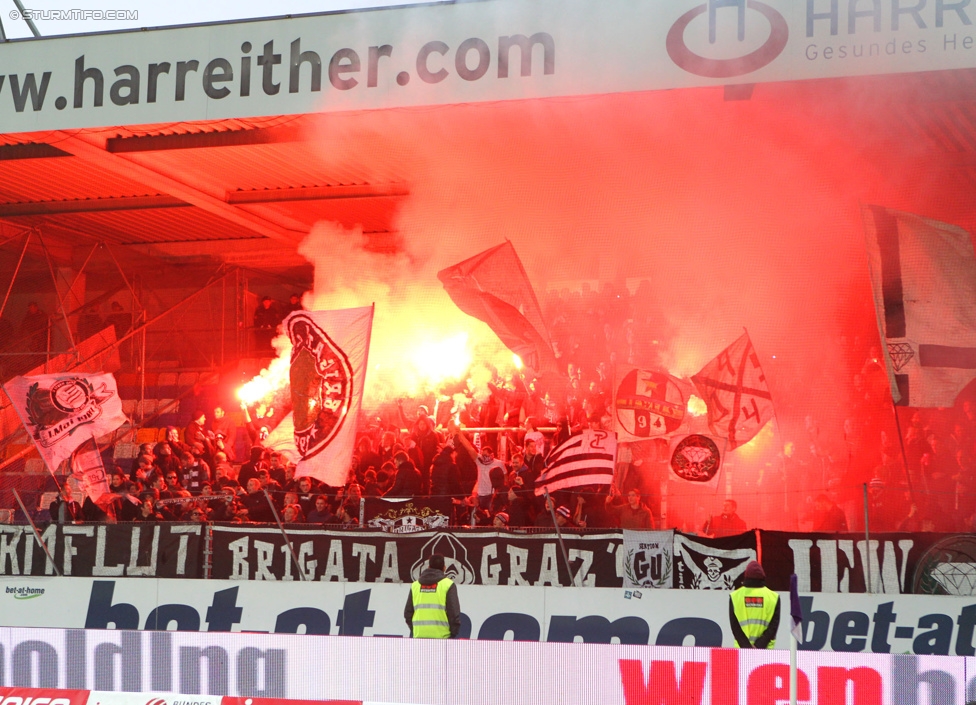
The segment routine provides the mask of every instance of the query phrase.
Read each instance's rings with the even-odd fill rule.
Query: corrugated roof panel
[[[137,182],[91,165],[81,159],[69,156],[56,158],[4,160],[0,162],[0,202],[13,203],[127,196],[159,195],[157,191]]]
[[[242,205],[238,207],[266,218],[272,217],[276,212],[307,225],[309,229],[320,221],[338,222],[346,228],[352,228],[360,224],[365,232],[387,232],[395,229],[395,218],[398,207],[402,201],[402,197],[382,197],[366,199],[348,199],[283,202],[268,204]]]
[[[403,182],[403,175],[391,169],[378,169],[365,165],[341,165],[327,164],[307,142],[286,143],[193,149],[169,150],[126,154],[127,158],[203,189],[216,187],[224,191],[298,187]]]
[[[10,218],[9,221],[37,224],[43,227],[46,223],[55,228],[85,233],[94,240],[117,244],[145,244],[169,242],[196,242],[218,240],[249,239],[265,239],[260,235],[243,227],[226,221],[201,209],[193,207],[153,209],[90,213],[79,213],[38,217]]]

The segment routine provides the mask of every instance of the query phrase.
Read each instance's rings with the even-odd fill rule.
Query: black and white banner
[[[617,564],[617,552],[621,545],[621,536],[617,532],[595,535],[563,535],[573,576],[568,574],[555,534],[524,535],[482,531],[420,532],[393,537],[385,533],[359,531],[327,533],[317,530],[289,530],[288,534],[300,565],[297,566],[280,532],[275,529],[226,525],[213,527],[213,554],[212,577],[216,579],[256,580],[300,580],[299,569],[307,580],[410,583],[417,578],[431,555],[439,553],[446,557],[446,573],[460,584],[505,585],[571,585],[578,575],[578,584],[589,587],[621,587],[621,579]]]
[[[67,576],[94,577],[124,576],[202,578],[202,524],[137,523],[133,524],[117,524],[49,525],[41,531],[41,538],[54,560],[52,565],[30,526],[0,526],[0,576],[40,576],[61,574]]]
[[[761,535],[764,568],[767,575],[767,585],[774,590],[788,590],[790,573],[797,573],[800,592],[848,593],[869,592],[877,593],[976,596],[976,538],[971,534],[896,533],[872,535],[869,547],[863,535],[853,534],[804,534],[763,531]]]
[[[452,512],[452,503],[450,498],[431,498],[419,497],[415,499],[390,499],[379,497],[369,497],[364,499],[364,527],[399,534],[446,528],[451,524]]]
[[[675,533],[674,540],[674,588],[683,589],[718,590],[730,591],[750,560],[755,560],[757,556],[755,532],[747,532],[736,536],[711,539],[706,539]]]

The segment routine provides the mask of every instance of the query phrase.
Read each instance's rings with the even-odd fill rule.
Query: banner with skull
[[[674,553],[674,576],[673,588],[685,589],[732,590],[736,580],[743,574],[749,561],[757,559],[756,535],[754,531],[735,536],[717,539],[709,539],[707,543],[701,542],[691,537],[676,532],[673,539]]]

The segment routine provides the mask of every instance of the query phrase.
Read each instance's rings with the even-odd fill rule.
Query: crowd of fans
[[[232,442],[236,431],[220,408],[210,420],[200,412],[186,430],[169,429],[166,442],[144,445],[130,467],[114,467],[111,501],[69,511],[93,520],[112,514],[119,520],[202,520],[237,522],[283,522],[355,527],[359,523],[361,498],[382,497],[450,502],[452,526],[676,528],[712,536],[732,535],[777,516],[776,528],[820,532],[864,531],[865,504],[872,532],[976,530],[976,405],[966,398],[955,409],[910,411],[901,419],[902,440],[898,438],[882,361],[876,348],[864,354],[858,341],[843,341],[849,356],[851,410],[842,424],[808,417],[791,425],[789,404],[780,404],[783,445],[751,491],[738,496],[746,519],[741,518],[736,501],[716,492],[713,514],[683,514],[673,497],[665,527],[660,487],[667,476],[667,447],[658,440],[620,446],[615,484],[554,491],[549,501],[534,492],[551,450],[583,428],[610,428],[611,372],[616,363],[659,369],[659,340],[669,338],[669,327],[646,282],[632,295],[624,288],[551,291],[541,300],[559,372],[536,376],[494,374],[484,394],[460,384],[437,391],[429,406],[400,400],[361,416],[355,453],[345,486],[331,488],[311,478],[294,478],[294,464],[264,444],[271,425],[245,411],[250,450],[247,457],[236,459]],[[287,305],[264,299],[255,313],[255,330],[273,331],[284,315],[302,305],[295,295]],[[469,433],[473,427],[506,429],[500,432]]]

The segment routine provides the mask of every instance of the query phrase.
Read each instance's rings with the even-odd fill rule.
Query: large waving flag
[[[638,441],[653,437],[674,434],[685,422],[687,400],[690,394],[691,385],[666,373],[653,370],[618,366],[616,370],[617,382],[614,389],[613,412],[614,428],[621,442]]]
[[[519,356],[525,365],[536,371],[555,370],[556,362],[538,301],[520,260],[512,244],[506,242],[439,272],[437,276],[456,305],[464,312],[486,323],[507,347]]]
[[[296,467],[296,477],[311,476],[335,487],[345,484],[354,448],[356,424],[362,401],[374,307],[326,311],[297,311],[288,316],[283,324],[291,340],[290,383],[293,406],[294,442],[300,458]]]
[[[547,460],[548,466],[540,475],[535,484],[535,494],[539,495],[561,489],[587,485],[612,485],[617,449],[616,433],[600,430],[586,430],[579,434],[572,436],[552,451]]]
[[[976,375],[976,259],[970,234],[957,226],[877,206],[863,208],[872,288],[892,395],[896,403],[917,407],[948,407],[953,405],[958,394]]]
[[[4,385],[4,389],[44,461],[52,472],[85,441],[111,432],[127,422],[112,374],[76,374],[66,373],[15,377]]]
[[[705,366],[692,380],[708,408],[708,422],[713,434],[728,439],[731,450],[743,445],[753,438],[774,415],[770,392],[757,355],[749,337],[747,331]]]

